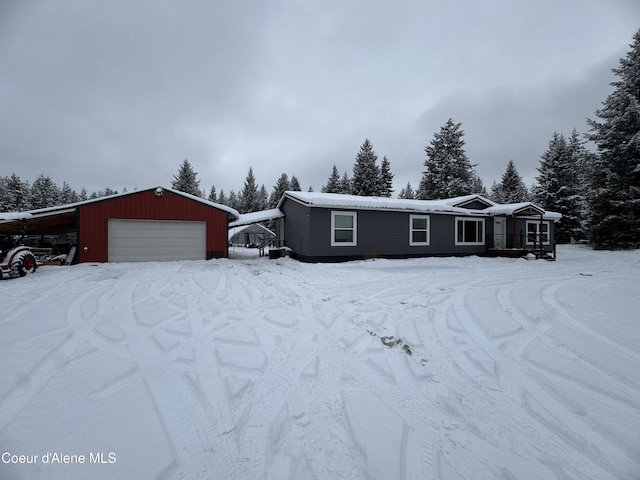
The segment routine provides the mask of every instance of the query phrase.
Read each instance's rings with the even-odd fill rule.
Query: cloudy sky
[[[241,190],[250,165],[269,192],[282,172],[319,191],[334,166],[350,173],[360,146],[368,137],[379,157],[388,156],[395,178],[396,195],[409,180],[416,188],[422,175],[425,147],[449,117],[462,124],[468,156],[487,186],[500,177],[511,158],[527,183],[533,182],[539,161],[553,133],[587,132],[586,122],[609,94],[618,60],[625,55],[640,24],[640,3],[636,0],[397,0],[252,0],[224,1],[3,0],[0,4],[0,175],[16,174],[31,182],[44,173],[60,185],[66,180],[75,190],[126,189],[168,186],[182,161],[189,158],[204,189]]]

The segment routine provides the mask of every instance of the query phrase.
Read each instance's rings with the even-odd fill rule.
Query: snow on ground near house
[[[33,276],[1,282],[0,353],[0,479],[138,478],[143,479],[479,479],[630,479],[640,477],[640,295],[640,252],[598,252],[573,246],[560,248],[557,262],[468,257],[362,261],[340,264],[302,264],[288,258],[273,260],[254,256],[255,251],[233,250],[231,259],[208,261],[42,267]]]

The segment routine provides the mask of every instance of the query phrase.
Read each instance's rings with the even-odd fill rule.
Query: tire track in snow
[[[61,342],[57,344],[28,372],[24,382],[13,387],[0,401],[0,432],[4,430],[13,417],[37,395],[38,395],[56,373],[65,366],[69,359],[73,357],[75,351],[84,341],[84,336],[95,326],[95,322],[87,318],[87,322],[83,322],[78,330],[71,329]],[[100,289],[100,287],[94,287],[72,301],[67,308],[67,319],[82,317],[81,309],[82,303]],[[68,320],[69,325],[73,323]]]

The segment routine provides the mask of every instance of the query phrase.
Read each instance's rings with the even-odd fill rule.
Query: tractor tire
[[[11,276],[15,278],[16,277],[23,277],[28,274],[36,271],[37,265],[36,259],[34,255],[28,251],[23,251],[16,254],[12,261],[11,266]]]

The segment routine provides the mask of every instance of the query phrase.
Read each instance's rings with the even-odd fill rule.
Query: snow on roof
[[[228,234],[228,238],[231,239],[236,235],[245,231],[249,229],[256,229],[275,237],[275,233],[270,230],[264,226],[258,223],[253,223],[255,224],[250,224],[229,228]]]
[[[459,206],[476,200],[486,204],[490,206],[498,205],[491,200],[478,194],[471,194],[469,195],[459,196],[446,199],[439,200],[437,201],[442,201],[452,206]]]
[[[360,196],[330,193],[310,192],[286,191],[283,197],[288,197],[312,206],[342,208],[371,209],[422,212],[435,212],[469,214],[484,215],[487,210],[474,210],[453,206],[453,204],[478,197],[474,195],[443,200],[420,200],[396,199],[385,197]]]
[[[248,213],[242,214],[238,214],[238,218],[234,221],[229,224],[229,227],[235,227],[244,225],[248,225],[256,223],[270,220],[283,217],[285,215],[277,208],[273,208],[275,209],[271,209]]]
[[[26,219],[32,217],[31,213],[27,212],[0,212],[0,222],[5,221],[9,221]]]
[[[513,215],[513,214],[527,209],[531,209],[543,214],[544,219],[558,221],[562,216],[559,212],[546,211],[543,209],[530,202],[519,202],[521,203],[501,204],[497,204],[484,210],[485,211],[493,215]]]
[[[437,200],[420,200],[394,199],[386,197],[370,197],[330,193],[287,191],[282,197],[288,197],[312,206],[335,208],[346,208],[387,210],[421,212],[448,213],[485,216],[494,215],[511,215],[528,207],[533,209],[543,214],[543,218],[556,221],[563,216],[556,212],[546,211],[532,203],[528,202],[509,204],[498,204],[482,196],[475,194]],[[486,203],[490,207],[480,210],[466,208],[455,205],[468,203],[475,200]]]
[[[161,189],[192,200],[224,211],[230,214],[235,219],[240,218],[240,213],[236,210],[228,206],[208,201],[208,200],[180,191],[167,188],[160,186],[155,187],[110,195],[73,203],[22,212],[0,213],[0,221],[5,220],[13,220],[45,215],[55,213],[63,213],[60,211],[70,209],[84,205],[148,191],[151,190]],[[13,215],[13,218],[5,218],[5,215]]]

